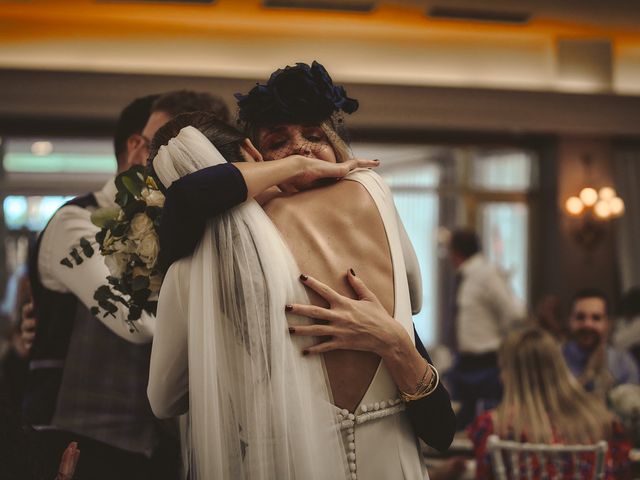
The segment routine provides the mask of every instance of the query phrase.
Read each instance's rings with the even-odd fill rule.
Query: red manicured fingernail
[[[302,356],[307,356],[309,353],[309,351],[305,349],[306,350],[303,350],[302,354],[304,355]]]
[[[349,271],[350,271],[351,275],[355,277],[356,275],[355,271],[351,268]]]
[[[290,327],[288,328],[289,332],[290,333],[295,333],[295,329],[294,327]]]
[[[308,276],[304,274],[301,274],[300,277],[301,281],[306,281],[308,280]]]
[[[285,311],[289,312],[293,310],[293,306],[291,305],[286,305],[285,307]]]

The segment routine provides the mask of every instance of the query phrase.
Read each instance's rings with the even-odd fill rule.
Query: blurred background
[[[424,309],[414,320],[425,344],[436,345],[442,336],[452,298],[452,273],[443,244],[449,229],[462,225],[478,229],[486,254],[504,270],[516,295],[532,309],[548,294],[557,295],[565,306],[575,290],[586,285],[601,288],[613,299],[640,282],[640,254],[635,247],[640,235],[640,9],[638,1],[448,0],[195,0],[189,1],[19,0],[0,2],[0,296],[5,325],[17,318],[18,295],[29,243],[53,213],[68,197],[98,188],[116,171],[111,137],[118,112],[134,97],[181,88],[212,91],[235,107],[233,93],[246,92],[276,68],[317,59],[362,107],[347,120],[355,155],[382,159],[381,171],[393,189],[398,208],[418,253],[424,280]]]

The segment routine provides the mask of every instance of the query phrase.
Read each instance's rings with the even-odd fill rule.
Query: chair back
[[[609,445],[604,440],[592,445],[558,445],[523,443],[499,439],[497,435],[491,435],[488,440],[488,449],[490,453],[494,473],[496,480],[562,480],[567,478],[567,472],[571,472],[573,480],[605,480],[605,456]]]

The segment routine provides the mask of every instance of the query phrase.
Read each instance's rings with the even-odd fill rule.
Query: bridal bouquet
[[[155,314],[157,307],[157,298],[162,280],[162,276],[158,266],[159,242],[158,230],[164,199],[152,177],[148,176],[143,166],[135,166],[116,177],[117,194],[115,200],[119,207],[98,209],[91,216],[91,221],[101,229],[95,237],[110,273],[107,279],[109,285],[103,285],[96,290],[94,297],[98,305],[91,308],[91,313],[96,316],[102,311],[104,316],[110,315],[115,316],[118,302],[129,309],[128,321],[131,329],[135,329],[134,321],[140,319],[143,310]],[[61,260],[63,265],[73,268],[72,260],[77,265],[83,262],[78,248],[73,248],[68,258]],[[82,239],[79,247],[86,257],[93,256],[93,249],[87,239]]]

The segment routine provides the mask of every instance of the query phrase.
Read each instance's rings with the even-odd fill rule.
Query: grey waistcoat
[[[147,389],[151,344],[139,345],[128,342],[111,332],[106,326],[93,316],[83,304],[78,302],[55,411],[51,425],[58,429],[81,434],[127,451],[150,455],[158,440],[158,428],[147,398]]]

